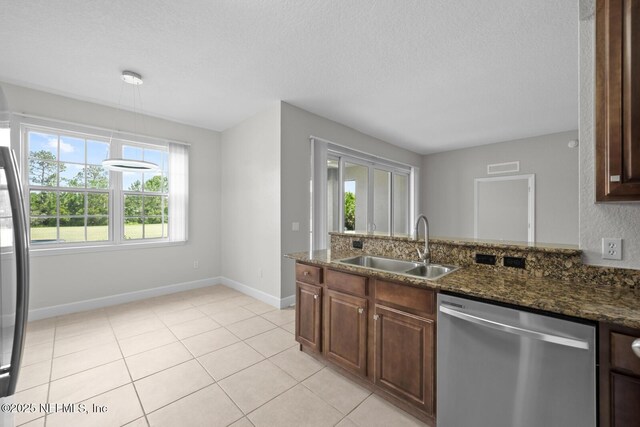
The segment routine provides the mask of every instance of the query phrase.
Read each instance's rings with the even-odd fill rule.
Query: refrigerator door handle
[[[28,233],[22,187],[19,176],[15,154],[9,147],[0,147],[0,166],[4,168],[11,207],[13,223],[17,286],[16,297],[16,314],[13,346],[10,365],[0,367],[0,397],[11,395],[15,392],[23,351],[28,313],[29,287],[29,258]]]
[[[549,334],[509,325],[455,310],[441,305],[438,310],[443,313],[465,321],[497,330],[521,336],[561,345],[581,349],[588,350],[590,346],[588,342],[580,340]]]

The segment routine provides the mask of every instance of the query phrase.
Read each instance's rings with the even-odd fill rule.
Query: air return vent
[[[487,174],[491,175],[496,174],[519,172],[519,161],[515,161],[511,162],[492,164],[487,165]]]

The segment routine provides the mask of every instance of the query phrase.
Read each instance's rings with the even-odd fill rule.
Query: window
[[[29,203],[31,243],[110,241],[110,208],[109,174],[100,164],[109,154],[109,143],[102,140],[91,139],[77,135],[29,130],[27,134],[28,145]]]
[[[312,138],[313,168],[312,193],[311,244],[313,249],[323,249],[327,247],[327,232],[373,233],[387,235],[408,235],[413,200],[410,183],[414,178],[414,168]]]
[[[340,195],[335,193],[335,189],[327,192],[327,200],[328,212],[339,212],[339,203],[343,206],[343,221],[340,228],[340,222],[328,218],[327,225],[327,231],[360,232],[360,233],[375,232],[381,234],[408,234],[409,210],[409,188],[408,184],[410,171],[396,169],[379,163],[363,161],[359,159],[336,155],[336,157],[327,159],[327,182],[328,188],[334,188],[333,176],[340,171],[340,164],[342,172],[342,201],[339,200]]]
[[[143,239],[168,238],[168,151],[152,148],[145,148],[128,145],[122,145],[123,158],[148,161],[160,165],[160,171],[151,173],[127,172],[123,173],[124,219],[124,239]]]
[[[25,183],[30,221],[30,240],[34,248],[107,245],[148,242],[185,241],[188,198],[188,148],[184,144],[172,143],[153,144],[110,137],[105,130],[99,135],[32,125],[23,127],[26,163]],[[159,164],[159,170],[151,172],[122,172],[108,171],[100,165],[108,157],[142,160]]]
[[[13,231],[12,214],[6,178],[4,171],[0,171],[0,248],[12,248],[13,244]],[[5,122],[0,122],[0,146],[10,147],[10,131],[9,124]]]

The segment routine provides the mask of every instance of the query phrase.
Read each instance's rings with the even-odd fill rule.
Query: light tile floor
[[[422,423],[300,351],[294,339],[294,313],[292,309],[279,310],[224,286],[219,285],[210,287],[29,323],[23,365],[16,395],[0,402],[35,404],[35,411],[15,414],[14,425],[35,426],[270,426],[418,426]],[[38,406],[45,402],[63,404],[82,403],[89,414],[54,412],[47,415]]]

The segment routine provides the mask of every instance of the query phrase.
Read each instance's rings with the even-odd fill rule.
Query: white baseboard
[[[53,306],[29,310],[29,321],[37,320],[52,317],[110,306],[163,295],[214,285],[222,283],[222,277],[216,277],[214,278],[204,279],[142,290],[75,302]]]
[[[193,289],[221,284],[264,302],[277,308],[284,308],[295,304],[295,294],[281,299],[277,298],[264,292],[225,277],[217,277],[181,283],[114,295],[53,306],[29,310],[29,321],[37,320],[115,305]]]
[[[221,284],[243,293],[245,294],[277,308],[285,308],[295,304],[295,294],[281,299],[249,286],[225,277],[220,277]]]

